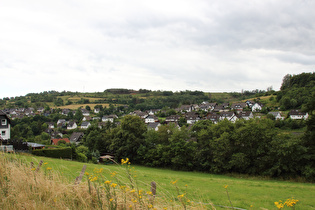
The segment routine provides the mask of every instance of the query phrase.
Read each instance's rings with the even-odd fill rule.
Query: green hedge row
[[[72,157],[72,149],[69,147],[65,148],[51,149],[49,149],[33,150],[32,153],[33,155],[40,156],[50,157],[54,158],[58,158],[71,159]]]

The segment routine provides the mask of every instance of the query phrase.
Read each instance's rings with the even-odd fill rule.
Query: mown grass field
[[[302,183],[285,181],[269,180],[264,180],[257,177],[235,178],[227,176],[213,175],[204,173],[186,172],[175,171],[164,169],[158,169],[139,166],[133,166],[131,162],[131,166],[134,167],[137,182],[142,189],[146,190],[150,190],[150,183],[154,180],[157,184],[157,195],[167,195],[176,194],[176,188],[169,182],[178,180],[177,185],[181,190],[185,190],[187,184],[187,195],[192,201],[197,202],[208,203],[212,202],[218,210],[222,208],[218,205],[227,206],[231,206],[224,186],[228,185],[227,189],[233,206],[245,209],[276,209],[274,202],[280,200],[284,201],[292,197],[300,201],[296,204],[296,209],[315,209],[315,185],[311,183]],[[95,168],[99,169],[104,168],[104,175],[110,179],[110,173],[114,171],[123,176],[125,172],[125,168],[119,165],[113,164],[108,165],[80,163],[74,161],[22,155],[17,155],[17,157],[22,159],[26,162],[33,162],[36,166],[40,160],[47,162],[47,166],[51,167],[53,171],[61,174],[70,182],[74,182],[75,178],[79,175],[83,165],[87,165],[86,172],[92,173]]]

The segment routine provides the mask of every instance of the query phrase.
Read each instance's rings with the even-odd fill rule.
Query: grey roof
[[[80,140],[84,135],[84,133],[82,132],[73,132],[70,138],[70,142],[76,142]]]

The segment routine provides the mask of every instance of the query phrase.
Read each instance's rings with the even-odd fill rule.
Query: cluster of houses
[[[249,120],[255,117],[260,117],[260,114],[253,114],[261,111],[263,107],[262,104],[251,101],[245,101],[247,102],[233,103],[234,104],[224,103],[220,104],[214,103],[204,102],[200,104],[183,105],[175,110],[177,114],[166,117],[163,121],[164,124],[173,123],[179,127],[179,123],[182,118],[189,126],[201,120],[210,120],[215,124],[222,120],[226,119],[229,121],[234,122],[239,119]],[[69,139],[61,139],[62,135],[56,128],[71,130],[79,128],[84,130],[90,127],[93,120],[97,121],[100,128],[104,127],[107,122],[115,123],[118,116],[113,114],[100,117],[98,115],[100,111],[97,107],[92,112],[82,108],[83,120],[79,126],[75,120],[66,121],[65,119],[60,119],[56,122],[47,122],[48,128],[46,131],[52,137],[52,144],[58,144],[58,141],[64,140],[67,143],[79,143],[85,133],[82,132],[74,132]],[[10,119],[35,116],[37,114],[49,115],[50,111],[45,111],[42,107],[36,110],[33,108],[19,108],[13,109],[0,110],[0,139],[10,139]],[[156,109],[157,110],[139,111],[134,111],[128,114],[139,116],[145,122],[149,129],[157,130],[161,123],[160,119],[155,115],[161,114],[162,110]],[[307,119],[309,114],[298,110],[291,110],[288,114],[292,120],[299,119]],[[279,112],[269,112],[268,114],[273,115],[276,120],[283,120],[285,117]],[[60,114],[67,115],[71,112],[75,115],[75,111],[68,109],[63,109]],[[203,115],[201,116],[199,111],[203,111]]]
[[[255,117],[262,117],[256,112],[260,112],[264,106],[262,104],[251,101],[245,101],[247,102],[235,103],[231,104],[227,103],[220,104],[214,103],[204,102],[198,105],[184,105],[174,110],[180,114],[173,115],[166,117],[164,123],[175,123],[179,127],[179,122],[181,118],[184,118],[186,122],[189,126],[201,120],[211,120],[215,124],[225,119],[229,121],[234,122],[239,119],[249,120]],[[146,112],[139,111],[135,111],[129,114],[140,116],[138,117],[142,118],[149,128],[156,130],[161,125],[159,119],[155,114],[161,112],[161,110],[150,110]],[[306,120],[308,117],[308,113],[302,112],[298,110],[291,110],[288,114],[292,120],[298,119],[302,119]],[[283,120],[286,118],[279,112],[270,112],[267,114],[273,115],[276,120]],[[205,114],[201,116],[200,113],[199,115],[201,109]],[[257,114],[254,115],[255,111]]]

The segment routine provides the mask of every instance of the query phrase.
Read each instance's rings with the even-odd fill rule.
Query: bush
[[[87,162],[87,157],[82,153],[77,153],[76,157],[77,155],[76,159],[77,157],[77,161],[82,162]]]
[[[72,149],[69,147],[65,148],[49,149],[33,150],[32,153],[33,155],[40,156],[50,157],[54,158],[58,158],[71,159],[72,157]]]

